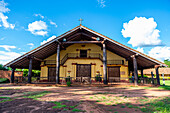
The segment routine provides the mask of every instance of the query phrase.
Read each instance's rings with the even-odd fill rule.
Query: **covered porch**
[[[159,67],[166,66],[165,64],[146,55],[128,47],[111,39],[88,28],[81,25],[73,29],[48,42],[33,50],[27,53],[12,61],[5,65],[12,68],[11,81],[11,83],[14,83],[14,81],[19,81],[15,76],[14,78],[14,73],[16,68],[24,68],[29,69],[28,77],[24,77],[20,78],[23,81],[29,83],[46,83],[65,84],[68,78],[73,83],[89,83],[87,84],[99,83],[106,84],[116,82],[124,82],[126,81],[121,81],[121,79],[127,79],[126,83],[127,82],[131,82],[137,85],[140,83],[147,83],[143,75],[143,70],[146,69],[151,68],[155,68],[156,74],[156,78],[152,77],[151,80],[153,84],[153,82],[160,86],[159,73]],[[74,44],[94,44],[100,47],[101,47],[102,53],[103,54],[97,53],[91,53],[84,57],[87,59],[99,59],[102,63],[101,68],[102,66],[102,71],[103,77],[96,78],[96,77],[62,77],[58,74],[60,74],[60,66],[63,66],[67,59],[84,59],[79,55],[75,53],[67,53],[61,60],[60,57],[60,51],[65,49]],[[114,77],[110,77],[108,76],[109,70],[108,72],[108,67],[115,66],[124,65],[125,60],[107,60],[107,50],[108,50],[124,58],[128,63],[128,70],[129,74],[127,75],[133,75],[133,78],[125,77],[127,78]],[[54,70],[55,76],[51,77],[32,77],[32,69],[36,69],[40,70],[42,65],[54,65],[55,71]],[[54,54],[58,54],[56,56],[56,60],[44,60],[49,56]],[[138,70],[142,71],[141,72],[141,77],[139,78],[138,74]]]

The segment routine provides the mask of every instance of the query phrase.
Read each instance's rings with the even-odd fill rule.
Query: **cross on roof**
[[[81,18],[79,20],[80,22],[80,26],[82,23],[83,19]]]

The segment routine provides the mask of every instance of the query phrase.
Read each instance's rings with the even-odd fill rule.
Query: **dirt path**
[[[79,112],[96,113],[106,113],[112,112],[119,113],[142,113],[141,109],[145,104],[150,102],[154,99],[160,99],[166,97],[170,97],[170,91],[166,90],[150,89],[137,88],[127,87],[122,88],[116,87],[49,87],[27,86],[18,86],[4,85],[0,85],[0,112],[7,113],[29,113],[27,112],[34,113],[45,113],[49,112],[66,113],[64,112],[71,113]]]

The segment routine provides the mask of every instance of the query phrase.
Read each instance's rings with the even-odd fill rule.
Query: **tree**
[[[40,77],[40,72],[42,71],[36,70],[32,70],[32,77]],[[26,77],[28,76],[28,71],[30,70],[26,69],[23,69],[23,76]]]
[[[1,65],[0,63],[0,70],[9,70],[9,68],[3,67],[2,63]]]
[[[163,61],[165,62],[164,63],[169,66],[167,67],[170,67],[170,60],[168,59]]]

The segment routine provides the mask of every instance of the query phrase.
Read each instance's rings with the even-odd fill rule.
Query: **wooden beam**
[[[57,45],[57,50],[56,63],[56,83],[59,84],[60,80],[59,79],[61,78],[59,78],[60,64],[60,44]]]
[[[15,68],[12,68],[11,79],[11,81],[9,82],[14,83],[14,78]]]
[[[29,65],[28,78],[28,83],[31,83],[32,71],[32,58],[29,58]]]
[[[136,56],[134,55],[131,56],[133,59],[134,73],[135,83],[135,85],[138,85],[138,72],[137,65]]]
[[[107,57],[106,46],[104,42],[103,45],[103,70],[104,82],[103,80],[104,84],[108,84],[107,77]]]
[[[67,42],[62,42],[62,44],[73,44],[80,43],[81,44],[90,43],[94,44],[92,43],[101,43],[101,41],[69,41]]]
[[[45,61],[41,59],[36,57],[33,57],[34,59],[42,62]]]
[[[76,37],[80,35],[81,35],[81,33],[77,33],[73,35],[68,38],[67,37],[67,41],[72,40]]]
[[[83,35],[91,38],[97,41],[97,38],[85,33],[80,33]]]
[[[161,85],[160,84],[159,71],[159,69],[160,65],[155,65],[156,76],[157,80],[157,85]]]

